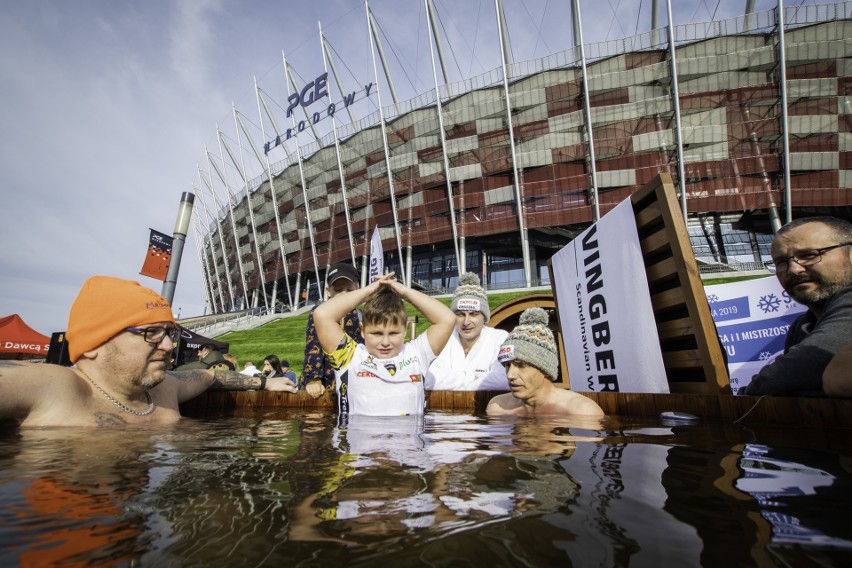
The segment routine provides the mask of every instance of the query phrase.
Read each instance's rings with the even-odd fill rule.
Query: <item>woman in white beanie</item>
[[[549,317],[546,311],[540,308],[530,308],[521,313],[519,325],[512,330],[500,348],[498,359],[506,370],[511,392],[493,397],[486,408],[487,415],[573,415],[597,418],[605,416],[602,410],[593,400],[575,392],[557,387],[553,384],[557,377],[559,366],[558,350],[553,334],[548,327]]]
[[[477,275],[473,273],[463,273],[459,280],[459,285],[454,293],[450,308],[456,315],[456,326],[446,346],[429,368],[426,380],[426,389],[437,390],[456,390],[461,391],[484,390],[506,391],[509,387],[504,368],[496,359],[501,344],[508,334],[506,331],[484,326],[490,318],[490,309],[487,296]]]

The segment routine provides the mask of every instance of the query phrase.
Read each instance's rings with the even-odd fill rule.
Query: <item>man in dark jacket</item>
[[[788,330],[785,352],[755,375],[744,391],[749,395],[825,396],[822,374],[834,355],[852,342],[852,223],[833,217],[822,216],[799,219],[782,227],[775,236],[771,251],[778,279],[785,291],[795,300],[807,307],[808,311],[797,318]]]

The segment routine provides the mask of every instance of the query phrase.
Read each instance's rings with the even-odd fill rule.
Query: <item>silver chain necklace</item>
[[[83,370],[78,367],[77,370],[79,370],[88,381],[105,397],[124,412],[138,416],[146,416],[153,412],[155,405],[148,391],[145,391],[146,398],[149,405],[147,409],[143,411],[137,411],[130,408],[110,395],[101,387],[90,378]]]

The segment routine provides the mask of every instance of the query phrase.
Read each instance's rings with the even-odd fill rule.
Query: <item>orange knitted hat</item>
[[[170,304],[153,290],[141,286],[138,282],[103,276],[93,276],[85,282],[71,307],[66,335],[71,363],[76,362],[84,352],[98,347],[126,328],[147,324],[167,322],[175,323]]]

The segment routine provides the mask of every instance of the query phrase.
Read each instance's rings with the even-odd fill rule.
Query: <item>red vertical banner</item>
[[[168,271],[171,256],[173,237],[167,235],[151,229],[148,249],[144,263],[142,268],[139,274],[163,281],[165,281]]]

